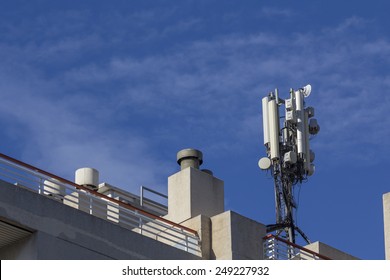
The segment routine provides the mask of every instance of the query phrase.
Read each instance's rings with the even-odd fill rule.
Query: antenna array
[[[319,133],[320,127],[314,117],[314,107],[305,107],[305,99],[311,94],[311,86],[309,85],[297,90],[291,89],[289,98],[284,100],[279,97],[278,89],[270,93],[262,99],[263,126],[264,144],[266,148],[267,157],[264,157],[259,160],[259,167],[264,170],[271,170],[274,180],[275,194],[276,224],[268,225],[267,228],[268,232],[276,231],[276,235],[281,235],[293,243],[295,243],[296,230],[308,243],[310,243],[306,236],[295,224],[293,215],[293,211],[297,206],[294,197],[293,187],[303,182],[314,173],[315,167],[313,163],[315,156],[314,152],[310,149],[309,136]],[[284,105],[284,118],[280,116],[280,109]]]

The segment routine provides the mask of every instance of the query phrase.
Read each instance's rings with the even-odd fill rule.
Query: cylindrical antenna
[[[275,99],[273,99],[268,102],[269,129],[270,145],[270,156],[271,160],[275,160],[279,159],[280,155],[279,150],[279,130],[280,132],[279,123],[279,113],[278,106]]]
[[[302,93],[299,89],[298,91],[295,91],[296,108],[297,126],[297,147],[298,155],[302,158],[304,158],[304,154],[306,151],[305,144],[306,144],[304,124],[304,109],[303,98],[304,98]]]
[[[262,108],[263,126],[263,131],[264,141],[264,145],[268,147],[270,142],[269,129],[269,124],[268,111],[268,107],[269,97],[267,96],[263,98],[262,99]]]

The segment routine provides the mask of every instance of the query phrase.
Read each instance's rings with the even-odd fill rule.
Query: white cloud
[[[292,34],[284,37],[265,32],[246,35],[222,35],[209,40],[200,40],[173,47],[168,51],[138,57],[130,52],[104,54],[103,62],[82,61],[63,70],[60,75],[47,78],[41,71],[50,71],[26,58],[32,52],[44,55],[47,50],[52,57],[50,67],[62,66],[59,56],[65,51],[80,57],[89,48],[104,48],[99,32],[83,38],[77,37],[42,43],[33,47],[29,44],[22,46],[0,45],[4,58],[9,55],[1,67],[0,89],[5,99],[0,105],[2,116],[9,121],[9,127],[18,124],[25,128],[20,134],[20,139],[25,138],[25,151],[39,162],[67,175],[80,165],[92,165],[101,169],[102,174],[110,174],[109,180],[139,185],[145,179],[151,184],[160,184],[176,163],[152,152],[163,142],[176,147],[194,143],[218,153],[233,149],[241,151],[246,144],[256,142],[261,147],[260,97],[278,86],[286,96],[289,87],[299,87],[309,82],[313,84],[314,91],[308,102],[316,107],[322,129],[313,145],[331,156],[355,158],[354,148],[364,146],[374,154],[382,140],[390,136],[390,129],[380,123],[390,121],[386,111],[390,104],[390,99],[378,94],[388,88],[390,79],[386,73],[371,67],[371,60],[388,57],[389,42],[382,38],[373,38],[368,42],[359,37],[359,31],[349,27],[364,28],[365,22],[357,18],[349,19],[332,29],[326,29],[321,33]],[[198,25],[195,19],[180,27],[185,29]],[[149,20],[153,19],[147,14],[143,14]],[[287,16],[289,12],[279,10]],[[154,134],[161,138],[153,139]]]
[[[283,9],[272,7],[263,7],[261,10],[261,14],[262,16],[271,17],[290,17],[294,14],[291,10],[287,9]]]
[[[334,151],[336,155],[353,157],[349,148],[351,141],[357,145],[365,143],[376,146],[384,136],[389,134],[389,129],[385,127],[378,131],[376,123],[387,118],[383,113],[389,101],[371,93],[384,89],[389,78],[383,73],[372,69],[371,61],[388,55],[388,42],[382,38],[376,38],[367,42],[361,39],[356,28],[364,28],[367,22],[358,18],[351,18],[332,29],[326,29],[320,34],[295,34],[286,38],[264,33],[254,34],[247,36],[222,36],[210,41],[198,41],[181,47],[177,52],[162,56],[155,56],[137,60],[133,58],[114,58],[106,69],[107,73],[99,76],[130,80],[125,91],[119,94],[127,107],[133,102],[154,109],[153,104],[163,105],[158,110],[174,113],[178,116],[184,115],[194,107],[199,116],[194,125],[207,130],[215,126],[209,122],[218,122],[227,134],[226,142],[234,141],[237,128],[247,127],[250,122],[254,128],[245,130],[248,136],[253,136],[260,126],[256,121],[253,100],[280,85],[286,94],[289,86],[301,86],[309,82],[313,83],[315,96],[308,101],[318,108],[322,130],[317,140],[318,146],[329,148],[335,139],[343,150]],[[358,137],[362,127],[367,135]],[[239,141],[248,141],[249,137],[241,137]],[[225,116],[219,120],[218,116]]]
[[[4,99],[0,106],[1,118],[7,120],[8,125],[12,126],[17,125],[19,129],[11,131],[12,137],[23,142],[24,149],[19,154],[22,160],[72,180],[74,169],[87,166],[94,167],[100,170],[102,179],[121,187],[134,189],[143,184],[153,186],[160,189],[165,183],[165,177],[172,166],[162,165],[158,155],[152,154],[149,141],[140,135],[133,134],[129,131],[121,131],[97,123],[91,114],[99,115],[100,111],[96,107],[95,111],[79,109],[75,111],[71,104],[50,98],[50,90],[55,90],[56,83],[49,85],[43,81],[34,81],[35,87],[29,87],[30,81],[26,79],[8,79],[0,81],[0,90]]]

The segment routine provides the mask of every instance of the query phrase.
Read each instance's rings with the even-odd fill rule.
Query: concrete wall
[[[211,218],[212,230],[211,238],[212,242],[212,250],[211,254],[213,259],[231,260],[250,260],[263,259],[263,238],[266,234],[266,226],[236,213],[231,211],[227,211]]]
[[[312,243],[305,246],[304,247],[319,254],[326,256],[331,259],[334,260],[358,260],[358,258],[339,250],[321,242],[317,241]]]
[[[201,241],[201,253],[202,259],[206,259],[207,260],[212,258],[212,249],[211,228],[211,219],[208,217],[201,215],[197,216],[182,223],[181,222],[182,225],[190,228],[197,231]]]
[[[233,260],[250,260],[263,259],[263,238],[266,234],[266,227],[262,224],[231,211],[227,211],[210,218],[202,215],[197,216],[182,223],[182,225],[189,227],[197,231],[202,243],[202,259]]]
[[[93,248],[83,247],[78,243],[73,243],[68,240],[62,239],[40,231],[34,232],[30,237],[29,237],[7,246],[0,249],[0,259],[46,260],[58,259],[63,260],[77,259],[84,260],[90,260],[88,259],[98,260],[115,259],[111,256],[106,254],[97,248],[96,250]]]
[[[224,211],[224,185],[223,181],[203,171],[190,167],[188,167],[174,174],[168,178],[168,215],[165,217],[173,222],[180,223],[199,215],[203,215],[209,217],[216,215]]]
[[[266,227],[261,224],[230,211],[224,212],[224,185],[222,181],[210,174],[193,167],[186,167],[168,178],[168,214],[165,218],[193,229],[197,231],[201,239],[202,247],[202,259],[224,259],[228,260],[237,259],[246,259],[250,260],[263,258],[263,242],[262,238],[266,233]]]
[[[385,256],[386,260],[390,260],[390,192],[383,195],[383,203],[384,223],[384,229],[385,247]]]
[[[64,205],[57,201],[31,191],[0,181],[0,219],[34,232],[31,236],[17,242],[1,248],[0,259],[201,259],[194,255],[133,232],[108,221],[95,217],[77,209]]]

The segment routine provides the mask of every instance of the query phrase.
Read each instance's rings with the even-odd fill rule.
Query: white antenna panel
[[[263,126],[263,131],[264,141],[264,145],[269,145],[270,141],[269,132],[269,125],[268,112],[268,108],[269,96],[262,98],[262,108]]]
[[[300,91],[295,91],[296,110],[297,124],[297,150],[299,155],[302,156],[305,152],[306,151],[305,147],[305,143],[304,116],[304,112],[303,95],[301,91],[299,90]]]
[[[286,110],[292,110],[296,109],[294,107],[294,103],[292,98],[288,99],[286,99],[285,102],[285,106]]]
[[[279,150],[279,130],[280,132],[279,123],[279,117],[278,106],[276,102],[277,101],[273,99],[268,102],[268,110],[269,126],[270,148],[270,150],[271,160],[278,159],[279,159],[280,155]]]
[[[286,117],[285,115],[286,121],[288,121],[292,123],[296,123],[296,121],[295,112],[293,111],[286,111]]]

